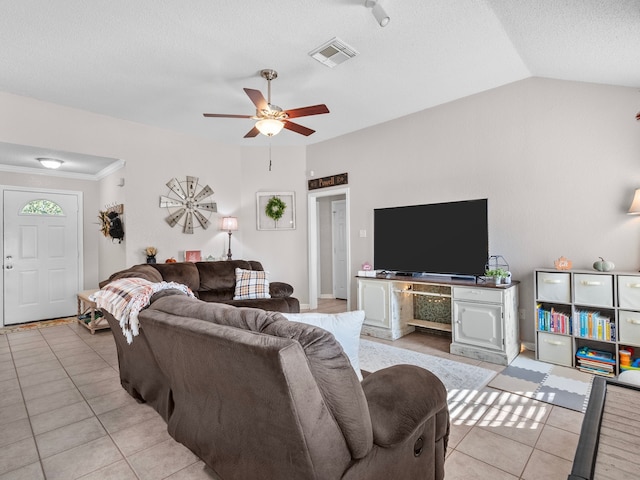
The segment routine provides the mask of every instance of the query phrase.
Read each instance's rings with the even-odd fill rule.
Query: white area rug
[[[361,338],[359,356],[361,369],[372,372],[391,366],[401,364],[408,364],[422,367],[434,373],[444,384],[448,392],[464,390],[478,390],[484,386],[496,375],[495,371],[442,358],[395,347],[367,340]]]

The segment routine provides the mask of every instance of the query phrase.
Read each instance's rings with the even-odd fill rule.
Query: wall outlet
[[[360,239],[361,238],[366,238],[367,236],[367,231],[365,229],[361,229],[359,232]]]

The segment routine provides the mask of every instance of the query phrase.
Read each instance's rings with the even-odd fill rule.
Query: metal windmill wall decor
[[[201,227],[206,230],[210,225],[209,219],[212,213],[217,212],[217,206],[215,202],[205,200],[215,192],[207,185],[199,189],[198,177],[190,176],[186,176],[186,180],[180,181],[175,178],[171,179],[166,185],[169,189],[167,195],[160,196],[160,207],[168,210],[169,214],[165,219],[170,226],[173,227],[179,224],[183,226],[183,233],[188,234],[194,234],[194,228]],[[194,216],[197,223],[195,225]]]

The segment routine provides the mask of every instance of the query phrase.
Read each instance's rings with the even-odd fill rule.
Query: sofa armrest
[[[292,286],[286,283],[280,282],[270,282],[269,287],[271,297],[277,298],[281,298],[290,297],[293,293],[294,290]]]
[[[428,419],[447,407],[447,390],[440,380],[431,372],[420,367],[409,365],[396,365],[370,374],[364,378],[362,385],[368,404],[373,429],[374,443],[383,447],[389,447],[402,442],[410,436],[416,429]]]

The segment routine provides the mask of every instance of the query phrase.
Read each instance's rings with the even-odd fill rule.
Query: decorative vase
[[[146,264],[155,264],[156,262],[156,257],[154,256],[147,256]]]

